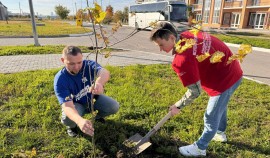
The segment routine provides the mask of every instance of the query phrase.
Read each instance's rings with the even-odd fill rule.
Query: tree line
[[[123,23],[128,23],[128,14],[129,10],[128,7],[125,7],[123,10],[123,11],[118,10],[114,12],[113,6],[109,5],[106,7],[106,16],[104,20],[103,19],[103,23],[108,24],[109,24],[112,22],[116,22],[120,21]],[[84,21],[89,21],[89,16],[87,12],[82,10],[82,9],[77,10],[76,15],[74,16],[69,16],[70,10],[65,7],[61,6],[63,5],[57,5],[59,6],[55,6],[55,13],[62,19],[71,19],[69,20],[80,18]]]

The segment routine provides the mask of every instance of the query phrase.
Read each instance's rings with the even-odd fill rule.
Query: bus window
[[[173,21],[183,22],[187,22],[186,7],[187,6],[183,5],[175,4],[176,5],[172,5],[173,10],[170,14],[170,20]]]

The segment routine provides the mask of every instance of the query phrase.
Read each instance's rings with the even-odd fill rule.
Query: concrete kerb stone
[[[253,45],[252,49],[258,51],[265,52],[266,53],[270,53],[270,49],[262,48],[258,47],[254,47]],[[227,46],[236,47],[240,47],[240,45],[239,44],[225,43]]]
[[[68,37],[75,37],[86,36],[93,35],[93,32],[88,32],[90,33],[76,34],[71,34],[55,35],[45,35],[47,36],[43,35],[38,35],[38,38],[53,38]],[[0,38],[33,38],[33,36],[0,36]]]
[[[0,73],[13,73],[25,71],[36,70],[41,70],[48,69],[59,68],[63,66],[62,62],[60,60],[62,54],[47,54],[43,55],[27,55],[5,56],[0,56]],[[135,51],[129,50],[131,51],[126,51],[112,52],[111,57],[107,58],[101,55],[98,56],[98,62],[103,66],[111,65],[112,66],[125,66],[141,64],[141,65],[156,64],[170,64],[173,58],[174,57],[152,53]],[[84,53],[83,55],[88,59],[95,60],[95,54]]]

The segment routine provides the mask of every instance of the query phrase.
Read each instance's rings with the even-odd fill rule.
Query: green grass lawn
[[[49,45],[39,46],[29,45],[27,46],[0,46],[0,56],[20,55],[27,55],[44,54],[58,54],[62,53],[62,51],[65,46],[63,45]],[[79,46],[79,48],[83,51],[81,52],[87,53],[91,51],[85,46]]]
[[[45,26],[36,26],[38,35],[41,36],[48,36],[55,35],[53,36],[63,35],[85,33],[89,32],[90,30],[89,28],[77,27],[79,26],[72,25],[64,21],[51,21],[48,20],[40,22],[36,21],[37,25],[39,23],[45,24]],[[4,21],[0,21],[0,37],[3,36],[31,36],[33,35],[32,30],[32,25],[31,21],[9,21],[8,24]]]
[[[66,133],[65,128],[60,122],[60,117],[61,109],[54,94],[53,85],[53,80],[54,76],[58,70],[43,70],[10,74],[0,74],[0,113],[1,117],[0,122],[0,157],[69,157],[89,157],[93,156],[93,146],[91,137],[86,137],[81,135],[75,138],[70,138]],[[106,86],[106,94],[116,99],[121,105],[119,112],[116,114],[107,118],[106,124],[95,123],[95,140],[97,155],[101,157],[106,155],[113,158],[116,157],[118,150],[123,149],[122,142],[136,133],[144,135],[168,112],[168,107],[176,101],[180,99],[186,90],[181,84],[169,65],[150,65],[146,66],[138,65],[137,66],[119,67],[107,67],[111,73],[111,80]],[[270,117],[269,113],[270,107],[270,87],[244,79],[242,83],[233,96],[229,104],[227,133],[229,141],[226,143],[211,142],[207,152],[208,156],[213,158],[236,157],[240,158],[255,157],[265,157],[270,154],[270,135],[269,131],[270,127]],[[177,147],[192,143],[197,140],[203,129],[203,114],[207,104],[207,96],[204,92],[194,103],[184,108],[180,114],[170,119],[156,134],[151,137],[152,146],[138,156],[142,158],[162,157],[167,158],[174,158],[181,157],[178,153]],[[32,151],[35,147],[36,155]],[[90,114],[85,118],[91,118]]]
[[[236,44],[249,44],[254,47],[258,47],[270,49],[270,45],[269,38],[264,38],[256,37],[255,39],[255,37],[239,35],[224,35],[216,33],[213,33],[215,34],[211,34],[215,36],[224,42]]]

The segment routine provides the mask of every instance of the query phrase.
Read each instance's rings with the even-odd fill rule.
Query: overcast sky
[[[51,15],[52,13],[55,15],[54,9],[56,5],[61,5],[68,8],[70,10],[70,14],[74,14],[76,11],[76,6],[77,8],[78,9],[87,7],[86,6],[86,0],[32,0],[35,14],[42,15]],[[88,0],[90,7],[94,6],[93,5],[93,1],[97,1],[98,4],[102,5],[103,11],[109,4],[113,7],[114,11],[121,10],[122,12],[125,6],[129,6],[131,4],[135,4],[135,0]],[[29,6],[29,1],[27,0],[0,0],[8,9],[8,11],[10,11],[13,13],[20,13],[20,8],[22,12],[30,13]]]

